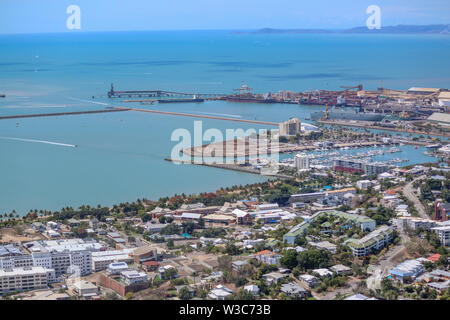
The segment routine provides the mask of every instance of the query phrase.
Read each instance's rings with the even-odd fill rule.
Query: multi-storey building
[[[392,241],[393,229],[385,225],[383,225],[377,229],[366,236],[358,240],[354,239],[349,239],[344,243],[351,249],[354,256],[359,257],[364,257],[385,247]]]
[[[301,133],[301,123],[299,119],[297,118],[291,118],[291,119],[285,122],[280,123],[279,126],[279,134],[282,136],[296,135],[297,133]]]
[[[425,219],[418,217],[411,217],[407,216],[405,217],[401,216],[403,217],[398,217],[394,219],[393,220],[393,224],[397,226],[398,228],[403,230],[406,229],[416,230],[419,228],[421,228],[425,230],[429,230],[432,228],[436,227],[437,225],[436,221],[429,219]]]
[[[7,269],[18,268],[29,267],[33,266],[33,261],[30,255],[22,254],[18,256],[12,256],[1,258],[0,259],[0,269]]]
[[[133,257],[129,255],[133,253],[134,249],[124,249],[120,250],[105,251],[97,252],[92,252],[92,272],[96,272],[107,269],[110,264],[114,262],[120,262],[129,263],[133,262]]]
[[[39,289],[46,288],[48,284],[50,278],[54,278],[54,270],[50,269],[46,269],[42,267],[26,267],[24,268],[0,269],[0,294],[4,294],[10,292],[23,291]]]
[[[82,276],[92,273],[92,252],[97,252],[103,250],[104,246],[98,242],[90,240],[76,239],[67,239],[63,240],[41,241],[36,241],[25,244],[25,246],[30,253],[35,266],[51,267],[55,272],[56,277],[59,277],[64,274],[69,273],[78,273]]]
[[[437,227],[432,229],[438,236],[442,245],[445,246],[450,246],[450,225],[442,225],[444,226]]]
[[[298,170],[302,170],[309,169],[310,167],[310,159],[308,155],[303,153],[299,153],[301,154],[297,154],[294,159],[295,161],[295,165]]]
[[[389,166],[384,164],[372,163],[368,163],[366,162],[347,159],[338,159],[333,161],[333,169],[336,171],[352,172],[364,174],[368,175],[379,174],[385,172],[389,170]]]

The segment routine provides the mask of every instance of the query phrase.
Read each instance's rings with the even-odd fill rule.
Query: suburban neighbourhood
[[[331,169],[304,168],[300,168],[288,179],[275,179],[256,184],[221,189],[214,193],[191,195],[182,194],[153,201],[142,199],[132,203],[122,203],[109,208],[82,206],[77,209],[68,207],[56,212],[32,210],[21,219],[12,213],[0,216],[0,293],[3,299],[42,300],[101,300],[128,299],[151,300],[159,299],[180,300],[250,300],[265,299],[298,300],[315,299],[319,300],[450,299],[449,245],[450,241],[450,168],[444,165],[432,164],[414,165],[371,174]]]

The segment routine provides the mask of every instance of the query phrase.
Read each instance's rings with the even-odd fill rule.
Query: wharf
[[[318,120],[317,122],[321,124],[333,125],[346,126],[363,128],[370,129],[389,131],[409,133],[415,134],[430,135],[448,137],[450,137],[450,132],[447,133],[443,132],[440,133],[436,132],[427,132],[408,129],[399,128],[393,127],[386,127],[374,125],[370,123],[361,121],[355,122],[346,121],[332,120]]]

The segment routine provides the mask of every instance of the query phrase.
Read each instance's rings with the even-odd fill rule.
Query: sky
[[[369,16],[366,12],[367,6],[374,5],[381,7],[381,25],[415,24],[419,25],[432,24],[450,24],[450,0],[444,0],[0,0],[0,33],[84,32],[109,31],[160,30],[244,30],[264,28],[315,28],[342,29],[365,25]],[[69,30],[65,24],[70,15],[66,11],[70,4],[79,6],[81,13],[80,30]]]

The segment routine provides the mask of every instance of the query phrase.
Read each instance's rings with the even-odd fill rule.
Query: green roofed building
[[[385,247],[392,241],[393,235],[393,228],[383,225],[374,231],[364,237],[360,239],[349,239],[344,242],[352,251],[353,255],[359,257],[363,257],[368,255]]]
[[[344,212],[333,210],[331,211],[325,211],[319,212],[322,214],[320,215],[326,214],[330,215],[347,220],[352,222],[362,229],[363,230],[367,230],[371,231],[375,230],[376,226],[376,221],[366,216],[363,216],[355,214],[351,214]]]
[[[313,215],[308,219],[295,226],[287,233],[283,237],[283,241],[284,241],[290,244],[294,244],[296,239],[302,235],[306,233],[312,221],[323,215],[330,215],[347,220],[352,222],[363,230],[367,230],[371,231],[375,230],[376,226],[376,221],[368,217],[354,214],[351,214],[335,210],[331,210],[329,211],[322,211],[318,212]]]
[[[287,233],[283,235],[283,241],[284,241],[290,244],[294,244],[296,239],[300,237],[301,235],[305,234],[309,227],[310,223],[309,221],[304,221],[299,224],[300,225],[295,226]]]

